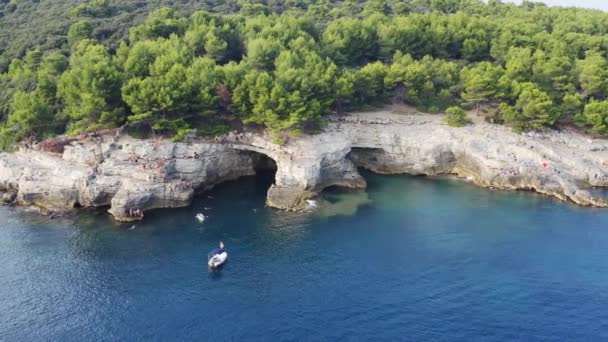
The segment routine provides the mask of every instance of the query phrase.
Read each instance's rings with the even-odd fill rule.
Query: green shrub
[[[449,126],[457,127],[461,127],[466,125],[469,123],[469,119],[467,117],[465,112],[462,108],[454,106],[449,108],[446,110],[445,121]]]

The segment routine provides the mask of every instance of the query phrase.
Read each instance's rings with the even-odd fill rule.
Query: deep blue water
[[[263,207],[267,182],[258,177],[228,183],[201,197],[192,208],[155,211],[133,229],[115,223],[103,212],[82,212],[74,217],[51,220],[14,208],[0,208],[0,341],[65,341],[198,340],[202,341],[285,340],[488,341],[595,341],[608,339],[608,211],[573,206],[529,193],[493,192],[457,180],[370,175],[368,192],[329,192],[320,212],[304,214],[285,213]],[[205,255],[221,240],[225,241],[230,254],[229,261],[220,272],[208,272]],[[209,206],[207,222],[200,224],[194,220],[194,214]]]

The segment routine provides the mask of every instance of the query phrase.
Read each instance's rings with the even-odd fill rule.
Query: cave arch
[[[250,160],[252,168],[260,181],[269,183],[268,188],[277,183],[276,182],[276,175],[278,171],[278,164],[275,158],[264,150],[253,146],[245,145],[239,146],[231,146],[231,148],[235,150],[240,154],[247,157]]]
[[[390,173],[388,166],[392,164],[392,159],[389,153],[387,153],[383,148],[367,147],[352,147],[350,151],[347,155],[347,157],[356,167],[368,170],[377,173]]]

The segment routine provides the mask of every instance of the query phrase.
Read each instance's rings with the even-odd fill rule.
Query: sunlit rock
[[[118,220],[139,220],[145,211],[157,208],[188,206],[195,194],[228,180],[254,174],[259,167],[276,167],[275,181],[268,191],[267,205],[286,210],[302,210],[309,207],[309,200],[329,186],[364,188],[367,181],[357,172],[360,167],[384,174],[404,173],[422,175],[455,174],[484,187],[532,190],[583,205],[606,207],[608,202],[596,189],[607,185],[608,141],[592,140],[578,133],[569,131],[516,135],[507,127],[480,122],[459,129],[445,125],[439,115],[373,112],[331,117],[329,124],[323,133],[292,138],[284,144],[276,144],[272,136],[257,132],[232,133],[218,138],[180,143],[163,140],[138,140],[125,136],[108,135],[92,140],[75,141],[66,147],[62,155],[29,150],[0,154],[0,189],[9,192],[16,203],[46,208],[107,207]]]

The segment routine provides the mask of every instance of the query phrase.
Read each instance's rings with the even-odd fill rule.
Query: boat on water
[[[195,217],[200,223],[204,222],[206,218],[206,216],[204,214],[200,213],[198,213]]]
[[[218,268],[224,264],[227,259],[228,255],[226,250],[225,250],[223,242],[220,242],[220,247],[213,250],[208,254],[208,266],[213,269],[214,269]]]
[[[228,256],[226,251],[221,252],[223,253],[218,254],[214,254],[209,258],[208,262],[208,266],[212,268],[217,268],[223,265],[227,259],[227,255]],[[213,250],[210,254],[210,256],[213,252]]]

